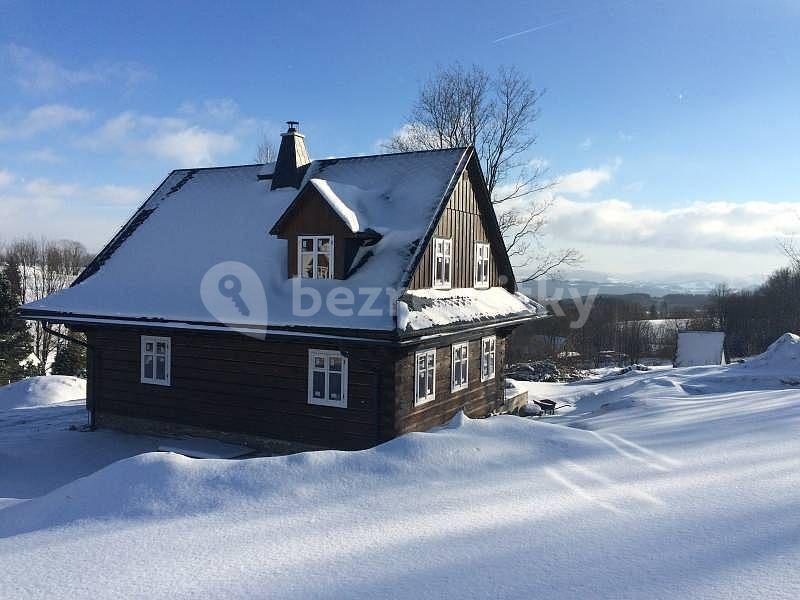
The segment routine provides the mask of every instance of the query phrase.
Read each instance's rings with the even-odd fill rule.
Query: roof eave
[[[418,330],[406,330],[398,332],[400,339],[406,342],[417,338],[423,339],[432,335],[453,335],[481,329],[498,328],[521,325],[523,323],[541,319],[550,316],[536,314],[522,315],[518,314],[488,319],[469,321],[463,321],[446,325],[440,325]]]

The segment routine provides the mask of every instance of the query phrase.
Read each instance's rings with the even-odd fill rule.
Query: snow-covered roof
[[[359,218],[352,208],[356,203],[356,199],[366,194],[365,191],[355,187],[339,183],[332,183],[322,179],[313,178],[309,181],[320,193],[323,198],[329,205],[339,216],[351,231],[355,233],[361,231]],[[342,198],[342,197],[347,198],[348,204]],[[333,190],[335,186],[339,193]]]
[[[63,320],[111,319],[117,321],[144,320],[201,327],[222,323],[244,328],[284,328],[302,327],[392,331],[398,328],[396,298],[403,291],[446,199],[474,151],[465,148],[321,160],[310,163],[299,189],[311,184],[353,232],[371,231],[377,235],[355,255],[355,267],[345,280],[287,279],[287,243],[267,231],[297,198],[300,190],[288,186],[274,190],[264,177],[273,165],[259,165],[183,170],[172,172],[105,248],[71,288],[23,306],[23,315],[42,318],[55,314]],[[400,330],[417,331],[438,325],[535,315],[539,307],[523,296],[511,294],[502,287],[489,290],[455,290],[426,297],[417,291],[408,297],[409,321],[400,323]],[[313,315],[294,306],[298,285],[318,291],[323,302]],[[219,286],[224,275],[233,274],[242,282],[241,296],[248,308],[245,314]],[[332,291],[343,288],[354,296],[353,313],[343,320],[340,307],[325,302]],[[364,290],[383,290],[374,299],[364,295]],[[313,304],[313,292],[299,297],[302,302]]]
[[[398,304],[398,328],[402,331],[420,331],[432,328],[470,323],[477,323],[499,319],[520,318],[545,315],[546,311],[544,307],[528,297],[520,293],[511,294],[503,288],[497,287],[487,290],[478,290],[469,288],[446,290],[425,289],[421,290],[410,290],[405,293]]]
[[[686,331],[678,333],[677,349],[675,363],[675,367],[684,367],[725,364],[723,345],[725,336],[724,332],[700,331]]]

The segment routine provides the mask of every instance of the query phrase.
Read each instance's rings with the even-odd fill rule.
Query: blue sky
[[[421,80],[438,65],[475,62],[490,70],[504,64],[515,65],[545,90],[538,139],[528,158],[548,162],[551,177],[560,178],[547,244],[576,246],[585,253],[587,268],[617,272],[657,270],[708,271],[730,275],[767,272],[783,262],[776,248],[778,238],[799,231],[800,129],[800,41],[800,3],[784,0],[743,1],[531,2],[406,2],[202,3],[43,3],[0,0],[0,240],[28,234],[76,238],[95,251],[171,168],[252,162],[260,130],[277,135],[286,119],[300,119],[312,157],[376,152],[380,141],[402,126]]]

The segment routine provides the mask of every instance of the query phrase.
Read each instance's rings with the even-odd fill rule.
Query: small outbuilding
[[[673,367],[685,367],[715,365],[722,365],[726,364],[724,345],[725,336],[724,332],[708,331],[682,331],[678,333],[677,348]]]

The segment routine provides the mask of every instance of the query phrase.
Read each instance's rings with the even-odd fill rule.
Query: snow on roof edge
[[[424,289],[418,290],[409,290],[398,300],[397,327],[400,332],[418,332],[437,327],[494,321],[515,318],[535,318],[543,316],[546,312],[543,306],[521,293],[512,293],[502,287],[493,287],[487,290],[477,290],[473,288],[458,288],[447,290]]]
[[[333,210],[338,214],[353,233],[357,233],[360,229],[359,220],[354,211],[350,209],[342,199],[338,197],[325,179],[313,178],[309,181],[320,193]]]

